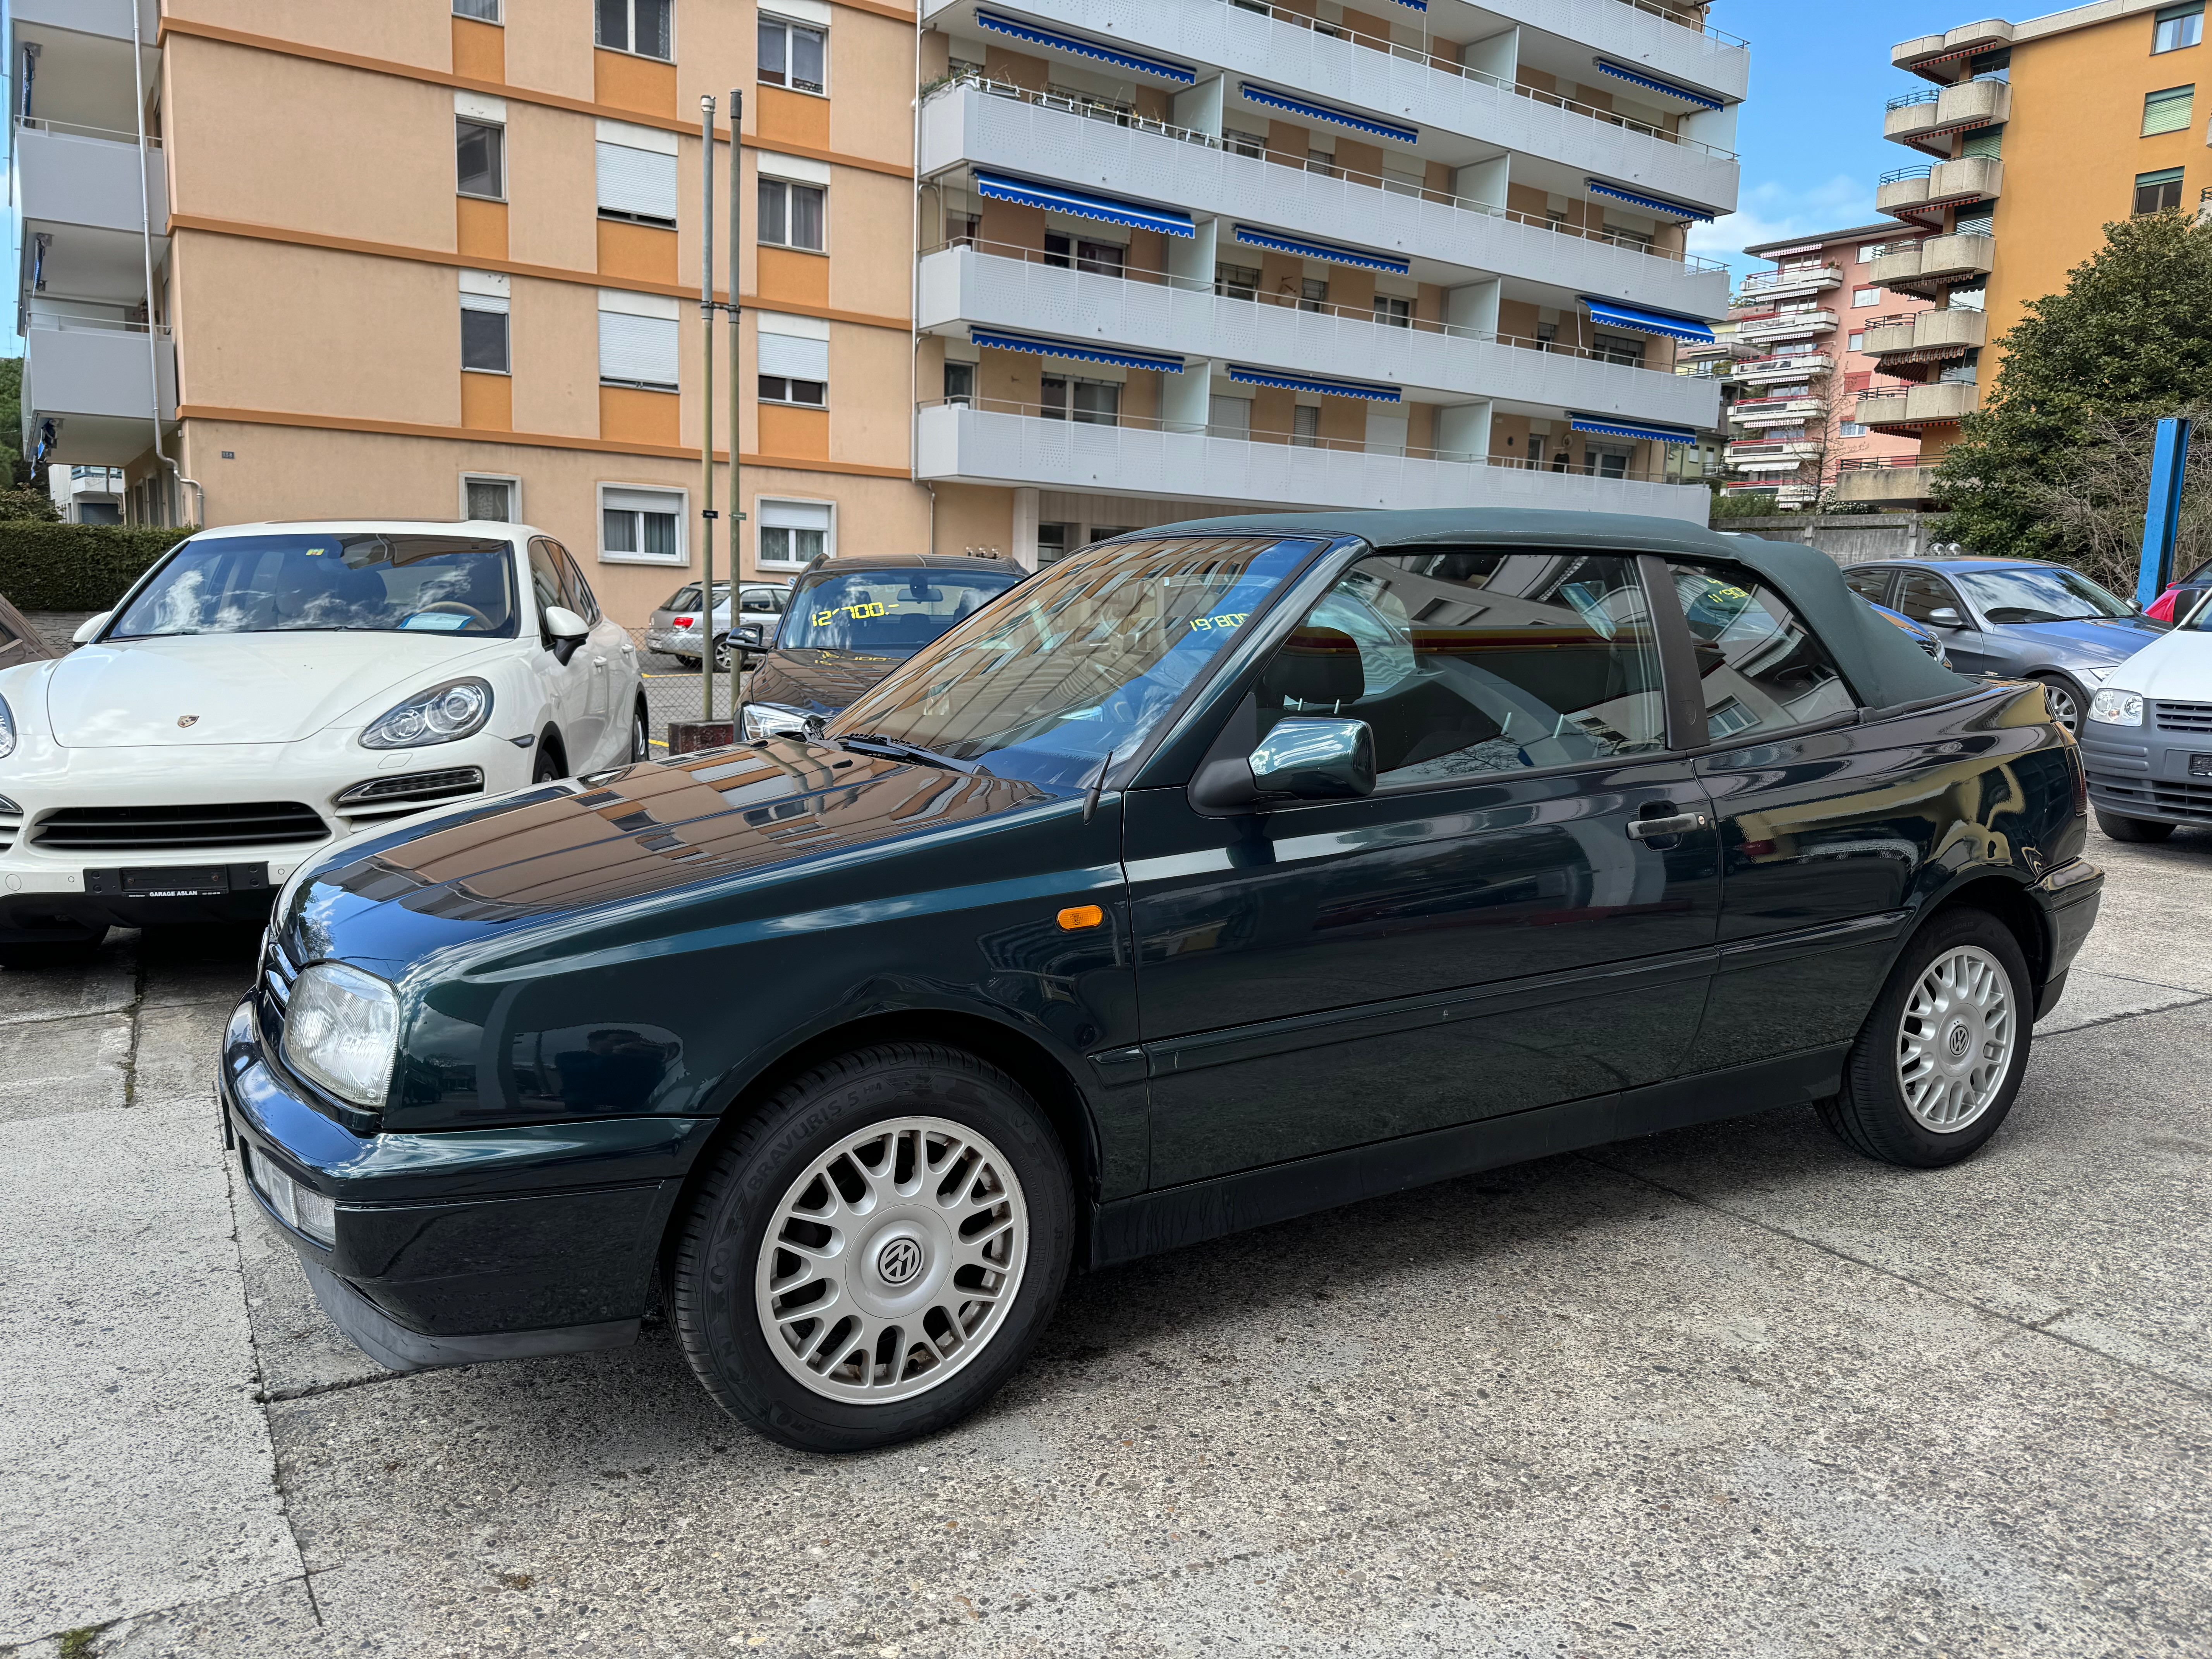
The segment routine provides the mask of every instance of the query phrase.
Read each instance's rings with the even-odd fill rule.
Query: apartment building
[[[1924,466],[1888,482],[1900,493],[1926,494],[1926,472],[1950,446],[1996,368],[1999,341],[2032,301],[2064,288],[2068,272],[2100,248],[2106,224],[2133,216],[2196,209],[2212,191],[2208,130],[2212,58],[2204,49],[2204,0],[2097,0],[2020,23],[1989,18],[1895,46],[1892,64],[1933,86],[1892,99],[1885,115],[1884,136],[1929,157],[1883,176],[1876,204],[1907,230],[1874,270],[1881,286],[1930,301],[1929,309],[1869,331],[1867,344],[1885,374],[1908,385],[1862,400],[1858,418],[1874,430],[1918,438]]]
[[[1730,309],[1734,341],[1720,361],[1729,391],[1726,410],[1731,437],[1726,451],[1729,495],[1774,495],[1776,507],[1790,511],[1827,501],[1881,500],[1869,488],[1915,467],[1919,452],[1917,439],[1871,430],[1856,415],[1859,398],[1890,381],[1868,342],[1901,318],[1906,328],[1926,301],[1892,294],[1875,282],[1874,269],[1895,246],[1896,226],[1876,223],[1746,247],[1746,254],[1771,261],[1773,269],[1746,277]]]
[[[838,549],[989,550],[1034,564],[1114,531],[1255,502],[1308,507],[1508,503],[1702,516],[1704,491],[1669,483],[1666,452],[1717,423],[1716,389],[1673,372],[1674,343],[1703,341],[1726,304],[1725,270],[1685,254],[1686,226],[1732,210],[1747,48],[1670,0],[1376,0],[1378,13],[1251,0],[1050,0],[905,9],[878,0],[400,0],[350,9],[264,0],[11,0],[27,452],[52,463],[122,469],[126,517],[165,523],[353,514],[528,520],[570,544],[610,611],[635,622],[699,565],[704,535],[729,568],[726,313],[713,344],[718,524],[702,520],[702,97],[715,99],[714,241],[727,245],[732,89],[739,92],[742,571],[770,577]]]

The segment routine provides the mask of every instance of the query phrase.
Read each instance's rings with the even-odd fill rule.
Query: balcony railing
[[[983,256],[1007,259],[1025,264],[1072,269],[1078,273],[1193,293],[1211,293],[1219,298],[1347,319],[1382,328],[1395,328],[1608,363],[1674,379],[1671,366],[1647,365],[1642,360],[1576,343],[1481,330],[1427,318],[1385,319],[1367,307],[1348,306],[1295,295],[1268,294],[1256,289],[1243,292],[1218,279],[1188,277],[1123,264],[1119,267],[1074,255],[1050,255],[1028,246],[960,236],[924,249],[921,257],[965,249]]]
[[[1105,102],[1036,91],[975,74],[963,73],[933,82],[925,92],[925,101],[968,87],[990,96],[1067,112],[1082,117],[1158,135],[1202,148],[1261,160],[1304,171],[1323,170],[1303,158],[1286,158],[1210,134],[1148,118]],[[1325,171],[1334,178],[1577,240],[1601,243],[1663,260],[1693,272],[1726,270],[1723,263],[1658,246],[1638,238],[1613,235],[1600,230],[1569,226],[1549,219],[1395,178],[1331,165]]]
[[[1841,282],[1841,267],[1824,263],[1813,263],[1767,272],[1756,273],[1743,279],[1740,291],[1747,295],[1770,289],[1792,287],[1809,282]]]
[[[64,137],[88,138],[126,144],[136,147],[140,139],[135,131],[32,117],[16,116],[14,122],[18,130]],[[145,141],[149,149],[161,149],[161,139],[149,133]]]
[[[1673,10],[1648,0],[1618,0],[1622,3],[1705,36],[1724,46],[1746,47],[1750,44],[1747,40],[1702,23],[1693,23]]]
[[[1848,459],[1838,462],[1837,467],[1838,472],[1871,471],[1918,468],[1927,465],[1916,455]]]
[[[1042,404],[1006,399],[958,397],[921,401],[916,410],[955,408],[1049,420],[1063,423],[1210,437],[1340,453],[1358,453],[1523,471],[1563,473],[1638,483],[1674,483],[1698,482],[1670,477],[1660,470],[1628,468],[1607,471],[1595,457],[1580,465],[1551,463],[1507,455],[1474,456],[1462,451],[1252,429],[1203,422],[1182,422],[1121,413],[1069,410]]]

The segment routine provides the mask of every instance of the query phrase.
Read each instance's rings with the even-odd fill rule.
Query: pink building
[[[1729,441],[1725,452],[1730,495],[1775,492],[1777,506],[1785,510],[1815,506],[1838,495],[1838,479],[1867,470],[1914,465],[1920,447],[1917,437],[1871,431],[1855,418],[1861,393],[1902,383],[1879,374],[1876,360],[1863,350],[1869,325],[1929,310],[1929,301],[1891,293],[1875,284],[1870,271],[1875,258],[1923,234],[1887,222],[1747,247],[1745,253],[1771,261],[1775,269],[1746,277],[1731,306],[1734,339],[1725,374]]]

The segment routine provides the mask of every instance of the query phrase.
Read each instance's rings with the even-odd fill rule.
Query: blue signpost
[[[2172,580],[2180,502],[2191,427],[2187,416],[2162,418],[2158,425],[2146,517],[2136,601],[2145,610],[2155,602]]]

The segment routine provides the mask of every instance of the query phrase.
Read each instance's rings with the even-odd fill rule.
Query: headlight
[[[447,683],[414,696],[383,714],[363,732],[359,741],[368,748],[386,750],[420,747],[458,740],[474,735],[485,726],[494,702],[490,685],[482,679],[468,678]]]
[[[742,713],[744,740],[752,743],[768,736],[807,736],[811,717],[800,711],[772,704],[746,703]]]
[[[385,1103],[395,1057],[398,1014],[397,995],[388,984],[357,969],[337,963],[319,963],[304,969],[295,981],[286,1013],[283,1053],[293,1068],[343,1099],[375,1109]]]
[[[16,733],[10,709],[4,698],[0,698],[0,758],[5,758],[12,753],[16,744]]]
[[[2143,699],[2140,694],[2116,689],[2100,689],[2094,694],[2089,717],[2094,722],[2124,726],[2140,726],[2142,723]]]

